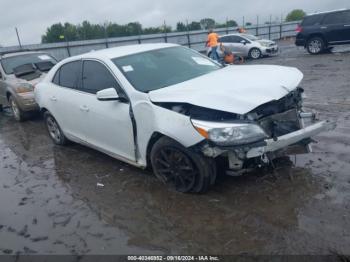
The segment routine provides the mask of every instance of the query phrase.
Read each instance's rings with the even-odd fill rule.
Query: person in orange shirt
[[[219,61],[219,56],[217,52],[218,42],[219,37],[217,33],[216,33],[211,29],[210,28],[208,35],[207,42],[207,46],[211,48],[210,58],[212,58],[214,60]]]
[[[237,30],[238,33],[243,33],[241,34],[246,33],[246,31],[243,27],[239,28]]]

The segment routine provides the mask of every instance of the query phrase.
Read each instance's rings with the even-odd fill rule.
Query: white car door
[[[46,98],[47,96],[49,105],[47,106],[50,112],[56,119],[64,133],[69,137],[77,138],[81,140],[86,140],[83,131],[86,127],[85,126],[84,113],[79,106],[78,102],[83,100],[82,92],[78,90],[81,85],[82,67],[82,60],[76,60],[78,61],[69,62],[61,66],[54,77],[51,86],[46,91]]]
[[[248,41],[245,39],[239,36],[233,35],[231,36],[230,37],[230,43],[232,50],[232,51],[234,54],[238,54],[240,55],[245,56],[248,54],[247,50],[250,49],[246,46],[249,44]],[[243,40],[247,41],[245,44],[241,42]]]
[[[83,60],[83,69],[82,86],[81,90],[83,99],[77,101],[82,112],[84,112],[84,120],[85,128],[84,133],[86,138],[89,143],[108,153],[114,154],[130,160],[135,161],[135,149],[133,131],[133,127],[129,112],[130,108],[129,102],[123,101],[99,101],[96,96],[96,92],[112,87],[117,89],[119,94],[123,92],[120,86],[111,72],[105,65],[98,61],[92,60]]]

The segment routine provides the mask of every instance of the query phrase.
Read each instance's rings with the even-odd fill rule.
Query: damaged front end
[[[268,102],[243,115],[234,114],[185,104],[172,104],[168,103],[160,105],[189,116],[195,129],[206,139],[192,148],[195,150],[201,152],[208,157],[224,160],[227,165],[227,173],[231,175],[239,175],[258,165],[267,164],[274,159],[286,155],[307,153],[311,151],[311,147],[312,137],[323,131],[334,129],[335,124],[327,121],[318,121],[315,113],[304,112],[302,106],[302,100],[303,88],[297,88],[278,100]]]

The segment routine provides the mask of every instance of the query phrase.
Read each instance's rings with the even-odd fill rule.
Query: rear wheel
[[[156,142],[151,151],[151,160],[153,171],[158,178],[166,184],[177,191],[185,193],[186,192],[194,192],[198,193],[207,191],[209,186],[215,183],[216,175],[216,168],[215,163],[212,159],[208,159],[201,155],[190,150],[173,140],[166,137],[162,137]]]
[[[54,117],[48,112],[45,112],[44,115],[45,122],[50,136],[56,145],[64,145],[68,143],[68,141]]]
[[[248,56],[252,59],[259,59],[262,55],[261,51],[259,50],[261,49],[256,48],[252,48],[249,52]]]
[[[310,54],[319,54],[323,52],[325,48],[325,44],[323,39],[320,37],[313,37],[309,39],[306,46],[307,50]]]
[[[13,113],[14,118],[18,121],[24,121],[25,117],[25,112],[21,110],[16,101],[11,95],[9,98],[9,102],[11,109]]]

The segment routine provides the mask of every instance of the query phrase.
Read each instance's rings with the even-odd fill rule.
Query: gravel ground
[[[12,120],[8,109],[0,115],[0,253],[7,254],[255,254],[350,254],[350,104],[350,48],[336,48],[332,54],[312,56],[297,48],[290,41],[281,41],[281,54],[275,57],[267,58],[245,64],[276,64],[298,67],[305,75],[301,85],[306,91],[306,107],[320,111],[320,119],[330,119],[337,122],[337,129],[317,136],[318,143],[314,145],[314,152],[307,155],[291,156],[279,161],[275,172],[257,171],[238,178],[222,177],[208,193],[203,195],[181,194],[167,190],[151,173],[134,168],[91,149],[75,144],[64,147],[53,146],[42,121],[39,117],[21,124]]]

